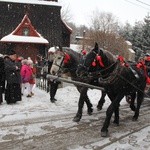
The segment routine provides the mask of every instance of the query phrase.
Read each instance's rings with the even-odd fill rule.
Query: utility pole
[[[86,49],[85,48],[85,35],[86,31],[84,29],[83,33],[83,37],[82,50]]]

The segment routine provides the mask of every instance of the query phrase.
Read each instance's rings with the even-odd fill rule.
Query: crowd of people
[[[26,94],[26,97],[31,97],[34,95],[33,91],[33,87],[35,83],[35,79],[36,71],[34,67],[33,66],[33,62],[30,58],[30,57],[27,59],[22,58],[24,57],[17,57],[17,55],[15,51],[11,49],[11,50],[8,51],[7,55],[0,55],[0,105],[3,101],[3,93],[4,95],[4,99],[6,100],[7,104],[13,104],[17,102],[22,100],[22,95]],[[25,94],[25,88],[27,92]]]
[[[33,62],[30,57],[26,58],[24,58],[20,56],[17,55],[15,51],[11,49],[11,51],[10,49],[6,55],[4,55],[0,54],[0,105],[4,100],[8,103],[6,104],[13,104],[17,102],[22,100],[22,96],[26,96],[28,98],[34,96],[33,88],[36,83],[36,67],[35,67]],[[54,103],[56,101],[55,96],[60,82],[52,80],[49,80],[48,83],[48,90],[50,93],[50,102]],[[53,62],[53,60],[52,58],[54,53],[52,52],[50,52],[50,57],[48,61],[47,62],[48,68],[47,73],[49,73]],[[4,93],[4,97],[3,95]]]

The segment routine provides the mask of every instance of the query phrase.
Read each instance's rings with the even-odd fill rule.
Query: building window
[[[23,28],[23,35],[25,36],[29,36],[29,28],[25,27],[27,28]]]

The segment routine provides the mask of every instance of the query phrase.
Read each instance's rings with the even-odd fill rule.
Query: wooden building
[[[36,31],[27,15],[25,15],[21,22],[16,28],[13,32],[8,35],[4,36],[0,41],[1,42],[4,44],[11,44],[12,48],[16,51],[17,55],[22,56],[25,58],[31,57],[32,60],[36,60],[37,59],[37,55],[42,55],[42,56],[46,55],[46,53],[45,51],[41,51],[41,47],[45,47],[49,44],[48,40],[47,40],[44,38]]]
[[[25,14],[27,14],[31,21],[34,27],[44,38],[48,40],[49,44],[47,47],[46,47],[42,45],[40,47],[41,55],[42,53],[45,57],[45,51],[47,51],[49,47],[58,46],[56,45],[65,46],[70,46],[70,39],[71,29],[62,21],[61,16],[60,9],[61,11],[61,5],[59,5],[58,0],[36,0],[32,1],[20,0],[0,0],[0,39],[1,39],[15,30],[15,29],[21,21]],[[0,53],[4,53],[8,46],[15,46],[11,44],[13,43],[7,43],[7,45],[3,43],[0,43]]]

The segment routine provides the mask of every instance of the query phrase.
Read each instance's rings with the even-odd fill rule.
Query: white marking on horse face
[[[52,65],[51,69],[50,70],[50,74],[55,75],[56,75],[59,69],[59,67],[55,65]]]
[[[49,55],[49,59],[48,57],[49,61],[53,61],[54,59],[54,54]]]
[[[55,58],[54,58],[52,66],[50,72],[51,74],[56,75],[58,72],[60,68],[63,64],[63,62],[62,62],[64,58],[64,55],[60,54],[61,53],[56,53],[55,56]]]

